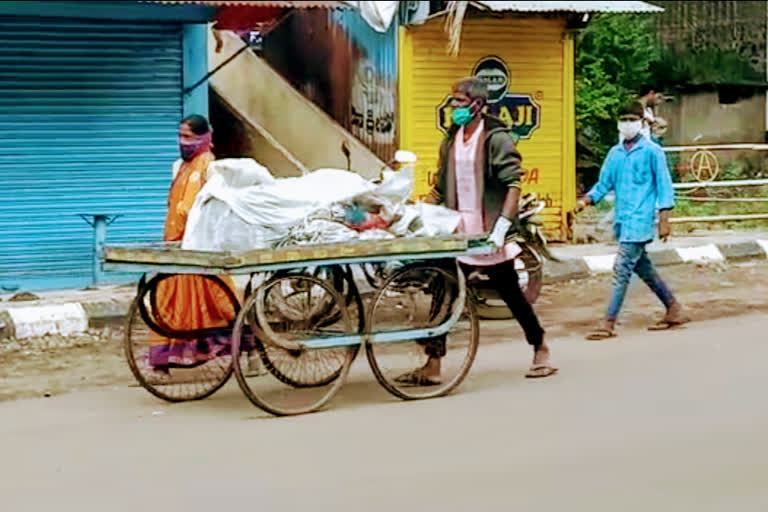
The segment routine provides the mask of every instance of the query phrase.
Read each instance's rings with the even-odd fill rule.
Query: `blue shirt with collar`
[[[615,210],[614,231],[619,242],[651,242],[655,235],[655,210],[668,210],[674,208],[674,192],[665,154],[661,147],[639,134],[629,147],[622,141],[610,150],[602,166],[598,182],[587,194],[593,204],[597,204],[611,191],[615,191]]]

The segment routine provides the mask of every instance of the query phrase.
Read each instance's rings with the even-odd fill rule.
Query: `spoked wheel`
[[[368,319],[368,332],[372,335],[383,332],[413,329],[432,329],[451,320],[457,320],[452,328],[442,337],[423,338],[402,342],[381,343],[373,341],[366,342],[366,353],[371,369],[381,385],[391,393],[403,399],[423,399],[446,395],[458,386],[466,376],[475,358],[479,341],[479,327],[472,301],[468,300],[463,276],[458,268],[414,264],[403,267],[387,278],[373,300]],[[427,361],[427,354],[441,356],[441,370],[439,379],[425,379],[420,371]]]
[[[521,252],[515,259],[515,267],[518,275],[520,287],[529,303],[534,304],[539,297],[543,283],[543,264],[541,258],[528,246],[521,244]],[[469,284],[477,301],[476,307],[478,316],[483,319],[495,320],[510,319],[514,317],[512,313],[488,280],[478,279],[472,279]]]
[[[156,309],[158,285],[167,279],[204,278],[205,286],[213,289],[217,295],[228,301],[235,313],[239,312],[239,304],[234,294],[222,280],[214,276],[180,276],[158,275],[145,284],[140,284],[139,291],[128,312],[124,341],[124,352],[131,371],[140,385],[157,397],[170,402],[179,402],[206,398],[222,387],[232,374],[230,327],[219,329],[204,329],[196,331],[180,332],[172,330]],[[165,361],[158,363],[158,351],[166,351],[159,358],[168,359],[171,353],[171,362]]]
[[[257,288],[247,301],[238,317],[233,333],[234,371],[241,389],[254,404],[275,415],[289,415],[306,413],[320,409],[335,395],[343,383],[360,345],[325,348],[303,348],[302,340],[356,334],[360,327],[347,305],[345,299],[329,281],[307,274],[285,274],[275,276]],[[267,371],[259,371],[253,360],[256,353]],[[362,304],[357,296],[357,305],[362,311]]]
[[[338,307],[334,300],[319,289],[309,292],[310,281],[291,280],[290,276],[303,275],[321,280],[330,286],[342,296],[351,320],[357,329],[356,333],[362,333],[364,325],[363,303],[350,272],[340,267],[314,269],[310,274],[296,271],[276,273],[272,280],[282,278],[282,283],[269,294],[269,307],[273,313],[273,317],[285,321],[278,327],[284,335],[286,328],[292,327],[291,322],[301,318],[304,313],[299,311],[298,303],[307,297],[307,293],[314,293],[313,311],[307,313],[313,317],[314,329],[332,326],[340,321],[343,310]],[[328,365],[325,372],[303,375],[309,368],[296,366],[296,358],[303,355],[296,351],[276,350],[273,345],[257,343],[263,348],[258,350],[265,368],[281,382],[297,388],[327,385],[338,377],[343,367],[339,365]],[[277,322],[265,320],[269,327]],[[358,344],[355,348],[355,356],[359,348]]]

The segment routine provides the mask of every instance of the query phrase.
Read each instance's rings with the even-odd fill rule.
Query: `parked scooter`
[[[546,239],[542,232],[540,223],[535,217],[545,208],[545,202],[538,200],[536,194],[529,193],[522,196],[520,200],[519,213],[517,220],[507,235],[506,240],[516,242],[519,246],[521,251],[515,259],[515,266],[519,277],[521,289],[529,303],[535,303],[540,294],[543,283],[543,264],[545,259],[557,261],[548,249]],[[475,267],[467,277],[470,288],[474,294],[478,314],[481,318],[490,319],[509,319],[513,315],[493,287],[487,274],[482,267]]]
[[[543,263],[545,259],[557,261],[548,249],[546,240],[541,229],[541,224],[536,217],[545,207],[546,203],[537,199],[536,193],[527,193],[520,198],[518,217],[507,235],[507,242],[513,241],[519,245],[521,251],[515,259],[515,264],[519,278],[521,288],[529,303],[533,304],[538,299],[543,283]],[[504,319],[511,318],[512,314],[492,285],[489,277],[482,267],[474,267],[467,277],[469,287],[474,297],[478,315],[486,319]],[[388,264],[386,265],[366,265],[363,269],[366,280],[375,289],[398,264]],[[407,151],[398,151],[389,166],[393,168],[415,165],[416,155]]]
[[[537,199],[536,194],[530,193],[521,197],[518,218],[507,235],[506,241],[518,243],[521,251],[515,259],[515,264],[519,278],[521,289],[531,305],[538,299],[543,283],[543,263],[545,259],[558,260],[548,251],[547,243],[536,217],[545,207],[545,203]],[[512,313],[497,293],[483,267],[473,267],[467,276],[467,281],[475,302],[477,313],[482,319],[506,319],[512,317]],[[368,284],[376,289],[389,274],[400,265],[394,263],[378,265],[364,265],[363,271]]]

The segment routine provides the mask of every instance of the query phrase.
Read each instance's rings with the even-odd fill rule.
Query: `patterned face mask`
[[[184,161],[189,161],[198,155],[208,150],[212,147],[212,132],[207,133],[196,137],[193,142],[183,143],[179,142],[179,147],[181,156]]]

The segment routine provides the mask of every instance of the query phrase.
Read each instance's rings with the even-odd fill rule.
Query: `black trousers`
[[[508,307],[524,331],[528,343],[535,348],[543,344],[544,332],[532,307],[525,297],[520,287],[518,275],[513,260],[511,260],[494,266],[488,267],[486,271],[494,288]],[[446,355],[446,335],[433,338],[421,340],[418,342],[425,346],[425,353],[431,357],[440,358]],[[468,276],[472,268],[460,263],[463,273]]]

